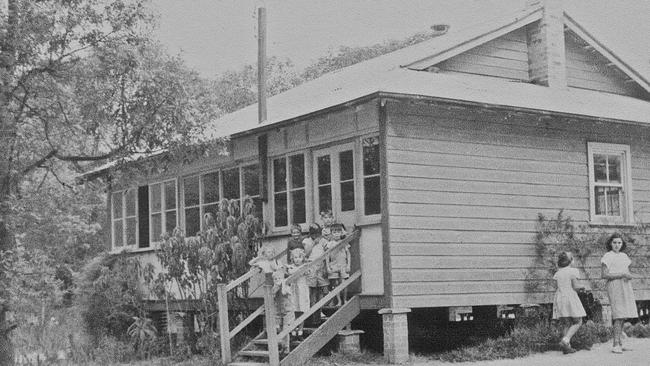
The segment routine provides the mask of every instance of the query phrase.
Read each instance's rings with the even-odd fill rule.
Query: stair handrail
[[[331,300],[339,293],[350,285],[359,278],[361,277],[361,273],[359,269],[348,278],[331,291],[315,304],[311,306],[309,310],[303,313],[300,317],[296,318],[288,328],[280,332],[277,336],[278,339],[285,337],[292,331],[310,317],[314,313],[319,310]]]
[[[327,250],[321,255],[315,259],[304,264],[299,267],[295,272],[290,275],[285,279],[285,283],[288,285],[295,283],[298,279],[301,276],[311,268],[315,267],[320,266],[321,261],[323,261],[329,256],[344,249],[346,245],[350,244],[354,240],[358,239],[360,236],[361,230],[359,227],[355,227],[354,231],[343,239],[333,247]]]
[[[231,330],[229,322],[228,292],[236,288],[254,277],[261,272],[261,268],[253,266],[246,273],[227,284],[223,283],[217,285],[217,295],[219,319],[219,327],[222,362],[226,364],[232,361],[232,356],[230,344],[230,340],[256,318],[265,312],[265,306],[263,305],[256,309],[246,318]],[[275,256],[274,261],[286,255],[286,249]],[[262,285],[266,282],[262,280]]]

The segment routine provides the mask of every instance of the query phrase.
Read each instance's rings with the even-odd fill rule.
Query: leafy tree
[[[21,189],[36,173],[45,171],[65,182],[65,169],[80,169],[85,162],[99,162],[109,159],[119,159],[137,153],[147,153],[195,142],[201,131],[202,123],[217,115],[218,111],[209,84],[184,66],[180,58],[167,56],[149,36],[154,19],[145,0],[6,0],[7,7],[0,10],[0,154],[0,258],[10,258],[14,249],[16,228],[22,223],[11,220],[17,213],[11,203],[25,198],[27,193]],[[9,303],[3,302],[0,307],[0,364],[12,364],[11,348],[7,334],[12,327],[5,319]],[[8,286],[12,262],[4,259],[0,271],[0,299],[9,299]]]
[[[108,335],[120,340],[125,340],[128,333],[128,328],[133,322],[133,317],[145,318],[145,312],[142,301],[146,298],[140,282],[144,279],[150,279],[153,275],[152,265],[142,266],[138,259],[124,254],[98,256],[86,265],[81,274],[79,288],[84,321],[87,333],[91,336],[95,346],[103,336]]]
[[[330,53],[317,59],[317,61],[307,67],[301,74],[301,78],[306,81],[318,78],[322,75],[378,56],[401,49],[446,33],[448,25],[438,25],[434,27],[433,32],[421,32],[401,40],[391,40],[369,46],[359,46],[355,47],[341,46],[334,52],[330,51]]]
[[[232,112],[257,102],[257,66],[249,64],[237,71],[227,71],[216,80],[213,84],[217,94],[217,100],[218,106],[223,112],[228,113]],[[266,63],[266,74],[268,75],[267,86],[267,93],[271,96],[282,92],[299,85],[303,81],[296,71],[292,62],[288,60],[281,60],[276,57],[270,57]]]

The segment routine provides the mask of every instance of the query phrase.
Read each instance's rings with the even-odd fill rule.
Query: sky
[[[428,31],[433,24],[448,24],[452,27],[466,27],[479,22],[487,22],[501,14],[521,8],[530,0],[151,0],[153,6],[160,16],[156,36],[172,54],[180,53],[188,65],[207,77],[213,77],[227,70],[240,68],[246,64],[255,64],[257,55],[257,27],[256,10],[261,4],[267,8],[267,55],[291,59],[300,69],[340,46],[366,46],[392,39],[402,39],[418,32]],[[609,28],[613,41],[620,44],[628,42],[633,51],[650,59],[650,21],[650,0],[571,0],[571,5],[580,4],[599,27]],[[643,44],[630,41],[636,36]]]
[[[290,59],[299,67],[303,67],[341,45],[352,46],[366,46],[392,39],[402,39],[418,32],[428,31],[432,25],[442,23],[458,26],[495,16],[501,12],[510,10],[513,4],[524,4],[525,0],[362,0],[152,0],[153,5],[160,14],[160,27],[157,32],[158,39],[174,54],[181,52],[188,65],[198,70],[205,76],[213,76],[229,69],[236,69],[246,64],[256,64],[257,50],[257,28],[256,9],[263,3],[267,10],[267,55]]]

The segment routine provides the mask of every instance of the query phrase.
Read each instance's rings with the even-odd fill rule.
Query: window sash
[[[160,236],[171,228],[178,226],[178,185],[176,179],[173,179],[149,184],[149,233],[150,231],[149,239],[150,245],[161,241]],[[172,192],[168,192],[168,184],[173,182],[173,199],[169,197]],[[168,207],[172,202],[174,207],[168,209]]]
[[[137,188],[132,188],[111,193],[111,244],[113,248],[133,247],[138,245],[138,219],[137,215],[138,211],[138,204],[137,193]],[[129,228],[133,229],[132,243],[129,243]]]
[[[192,215],[194,220],[198,220],[198,228],[193,221],[192,226],[201,230],[206,230],[203,218],[207,212],[211,212],[218,207],[219,202],[223,199],[235,199],[239,201],[240,210],[242,209],[246,195],[252,199],[256,199],[260,198],[259,185],[247,184],[247,177],[258,182],[260,171],[258,164],[246,164],[239,166],[219,169],[192,176],[183,177],[183,210],[184,214],[183,221],[183,227],[187,237],[196,233],[188,233],[188,215]],[[193,178],[198,178],[198,203],[190,205],[185,204],[186,182]],[[225,197],[224,190],[229,183],[238,189],[230,193],[236,197]],[[223,181],[226,174],[237,178],[237,183],[227,182]],[[209,194],[207,185],[211,182],[215,184],[216,191]],[[262,207],[256,207],[256,213],[262,215]],[[211,196],[215,198],[212,200],[206,200]],[[198,218],[196,213],[198,208]]]
[[[592,222],[610,224],[632,223],[633,218],[631,188],[631,160],[630,149],[628,145],[596,143],[588,142],[590,214]],[[596,180],[596,171],[599,167],[600,171],[600,180]],[[617,162],[621,165],[613,168],[610,162]],[[611,180],[611,173],[614,172],[614,179],[618,175],[619,180]],[[603,166],[597,167],[597,159]]]
[[[306,193],[307,173],[306,154],[301,152],[297,154],[291,154],[271,159],[273,195],[273,223],[275,228],[284,228],[294,223],[303,224],[307,222],[307,204]],[[302,171],[302,176],[295,175],[295,173]],[[301,167],[295,165],[299,160]],[[284,173],[282,177],[277,173]],[[295,222],[299,220],[302,222]]]

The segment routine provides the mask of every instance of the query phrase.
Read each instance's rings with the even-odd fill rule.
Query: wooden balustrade
[[[228,365],[232,360],[230,340],[234,337],[257,317],[264,313],[265,317],[265,327],[268,345],[269,361],[270,365],[279,365],[278,339],[282,339],[311,315],[320,309],[337,295],[360,277],[361,273],[357,271],[344,281],[297,319],[288,327],[278,333],[276,329],[275,308],[274,299],[275,295],[271,275],[266,275],[263,283],[264,291],[264,304],[254,311],[231,331],[228,315],[228,292],[254,278],[261,272],[259,268],[254,267],[245,274],[227,284],[217,284],[217,294],[219,309],[219,324],[221,343],[222,362]],[[345,249],[345,247],[360,236],[360,229],[357,228],[349,235],[335,246],[327,250],[319,257],[302,265],[293,273],[285,279],[287,286],[295,283],[299,277],[312,268],[320,265],[327,257]],[[274,257],[277,259],[286,254],[286,250]]]

